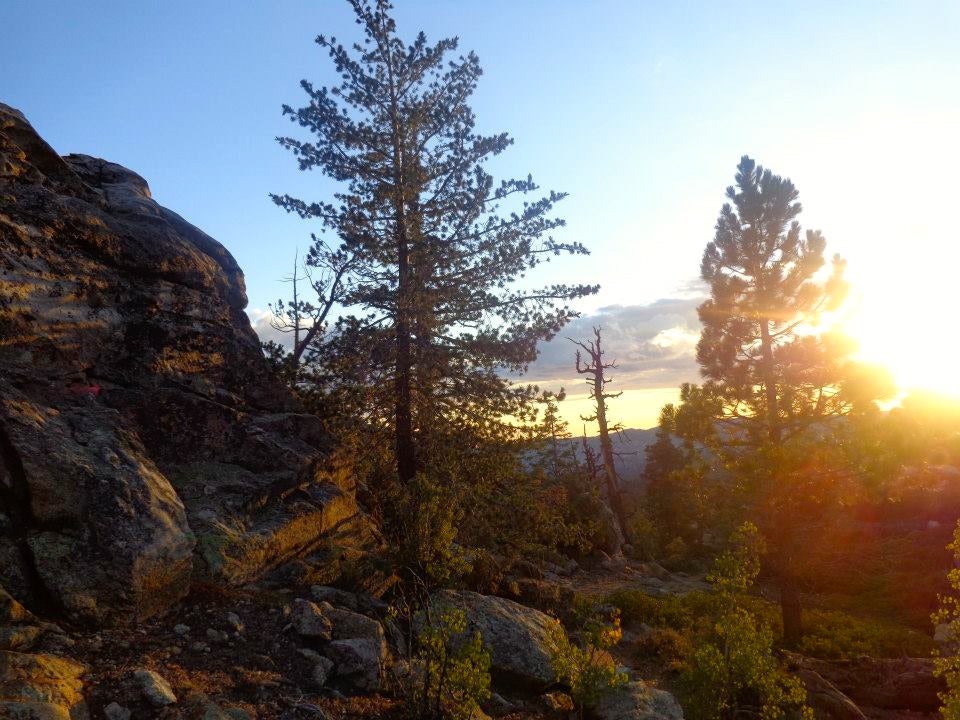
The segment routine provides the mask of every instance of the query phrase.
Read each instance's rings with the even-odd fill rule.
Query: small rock
[[[317,663],[323,656],[319,653],[312,649],[308,648],[300,648],[297,652],[302,656],[313,663]]]
[[[488,711],[496,715],[504,715],[515,711],[518,707],[496,692],[493,692],[484,704],[484,708]]]
[[[291,617],[293,627],[298,634],[304,637],[315,638],[325,640],[330,640],[332,636],[332,624],[317,605],[307,600],[298,599],[293,602]]]
[[[357,596],[353,593],[327,586],[316,585],[311,587],[311,593],[317,602],[326,601],[333,605],[347,608],[353,610],[358,610],[358,601]]]
[[[190,650],[194,652],[210,652],[210,647],[206,643],[199,641],[195,641],[190,646]]]
[[[956,643],[957,639],[954,634],[951,623],[940,623],[935,626],[935,629],[933,639],[936,644],[942,646],[949,646]]]
[[[665,580],[669,578],[670,574],[663,566],[656,562],[650,561],[652,562],[646,563],[645,569],[646,574],[650,575],[659,580]]]
[[[621,555],[610,557],[609,556],[602,560],[600,564],[602,568],[610,572],[618,573],[624,570],[626,566],[626,559]]]
[[[0,627],[0,649],[4,650],[19,651],[23,651],[31,649],[36,643],[41,636],[43,632],[42,628],[32,625],[16,625],[7,627]]]
[[[227,639],[225,635],[219,631],[213,628],[208,628],[206,631],[206,635],[208,639],[215,643],[224,641]]]
[[[335,640],[326,647],[326,655],[336,665],[338,677],[348,678],[359,691],[377,691],[380,686],[380,673],[385,660],[385,644],[366,638],[356,638],[345,640]]]
[[[184,624],[180,623],[175,625],[173,629],[174,633],[180,636],[184,636],[190,633],[191,628]]]
[[[316,688],[321,689],[325,687],[328,680],[334,667],[334,663],[329,659],[324,657],[320,657],[312,672],[312,679]]]
[[[238,707],[226,708],[224,713],[233,720],[255,720],[255,716],[249,711],[243,708]]]
[[[373,640],[379,643],[385,643],[385,633],[383,627],[378,621],[359,613],[343,609],[330,607],[322,609],[332,625],[332,635],[334,640],[344,640],[354,638],[364,638]]]
[[[572,698],[567,694],[556,690],[555,692],[547,693],[541,696],[541,700],[548,709],[559,712],[572,712],[575,708]]]
[[[148,669],[139,669],[134,671],[133,676],[137,682],[141,692],[148,701],[155,707],[163,707],[177,702],[177,698],[169,684],[164,678],[157,673]]]
[[[115,702],[112,702],[104,707],[104,715],[107,720],[130,720],[131,716],[131,711]]]
[[[230,612],[226,615],[227,624],[236,632],[241,633],[244,631],[245,627],[240,617],[236,613]]]

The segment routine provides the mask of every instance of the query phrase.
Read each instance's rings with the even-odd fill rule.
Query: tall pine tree
[[[856,413],[876,411],[872,401],[887,389],[851,358],[853,345],[836,334],[819,332],[823,314],[837,309],[845,297],[844,262],[836,255],[827,270],[824,236],[818,231],[800,231],[798,192],[790,180],[773,174],[745,156],[737,167],[736,186],[727,189],[728,202],[719,213],[714,240],[705,247],[700,273],[711,294],[698,310],[704,328],[696,351],[705,386],[687,388],[684,401],[667,419],[678,432],[707,443],[733,478],[771,545],[772,572],[779,584],[785,641],[794,645],[803,633],[798,574],[803,533],[812,530],[830,504],[835,502],[853,475],[843,464],[841,437],[850,424],[835,422]]]
[[[340,82],[331,88],[301,82],[309,102],[299,110],[285,105],[284,113],[315,136],[310,141],[287,137],[277,139],[297,157],[301,170],[317,169],[343,185],[332,201],[309,202],[286,195],[272,196],[278,206],[321,224],[325,232],[315,239],[314,251],[319,257],[330,252],[325,233],[334,236],[352,262],[343,281],[343,307],[358,313],[340,323],[339,361],[368,386],[364,401],[373,414],[373,424],[391,430],[399,480],[408,483],[444,435],[463,427],[478,435],[503,433],[506,417],[528,415],[535,390],[507,382],[502,371],[522,372],[536,356],[536,342],[552,337],[575,314],[567,302],[596,291],[596,286],[555,284],[533,289],[518,288],[518,281],[552,255],[587,253],[582,244],[556,242],[549,234],[564,223],[550,213],[563,194],[552,192],[530,201],[509,205],[538,189],[531,178],[496,183],[483,164],[513,143],[507,134],[479,135],[469,102],[482,71],[474,53],[456,56],[457,38],[430,44],[421,32],[409,46],[398,37],[388,0],[350,0],[364,40],[349,47],[320,35],[316,42],[328,52]],[[391,413],[378,415],[378,409],[390,407]]]

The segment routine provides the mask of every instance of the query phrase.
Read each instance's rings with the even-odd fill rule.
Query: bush
[[[393,500],[395,514],[390,525],[391,534],[396,538],[396,562],[404,580],[411,576],[423,581],[428,588],[445,586],[469,572],[470,564],[461,547],[455,543],[459,524],[463,515],[459,500],[454,490],[456,483],[455,476],[438,473],[419,473],[409,486],[396,489],[396,495]]]
[[[490,697],[490,654],[484,647],[480,632],[468,638],[463,637],[467,626],[464,612],[454,608],[443,607],[424,610],[424,625],[416,637],[417,650],[414,659],[413,683],[407,694],[408,705],[412,715],[419,720],[467,720],[476,715],[480,704]]]
[[[813,712],[806,705],[806,692],[801,681],[781,669],[772,651],[773,633],[769,627],[760,623],[747,611],[734,607],[716,624],[714,638],[696,647],[689,668],[684,674],[681,681],[687,715],[695,720],[717,720],[740,717],[748,707],[758,708],[762,720],[782,719],[799,712],[801,718],[813,720]]]
[[[688,636],[672,628],[657,628],[642,637],[637,644],[637,654],[642,658],[654,657],[663,663],[671,670],[678,670],[682,668],[693,654],[693,646]]]
[[[647,513],[638,509],[631,514],[628,520],[628,534],[631,540],[632,554],[637,560],[652,560],[657,558],[660,548],[658,528]]]
[[[735,532],[731,549],[717,559],[713,572],[708,578],[715,588],[713,598],[717,620],[711,631],[695,648],[689,669],[683,675],[681,683],[687,702],[686,709],[693,720],[718,720],[740,716],[749,708],[757,710],[763,720],[776,720],[797,713],[804,718],[813,718],[812,711],[805,705],[806,692],[800,680],[781,669],[773,652],[774,635],[771,627],[745,608],[743,598],[754,582],[759,572],[763,544],[757,528],[750,523],[745,523]]]
[[[947,638],[952,651],[945,654],[937,653],[934,673],[945,681],[948,690],[939,694],[942,705],[941,716],[946,720],[960,720],[960,657],[957,653],[957,640],[960,636],[960,568],[955,567],[948,572],[947,577],[951,590],[951,594],[941,596],[939,609],[931,617],[934,624],[947,624]],[[955,563],[960,562],[960,522],[958,522],[954,534],[953,542],[946,547],[954,553]]]
[[[843,612],[824,610],[810,610],[805,615],[805,634],[797,650],[804,654],[825,659],[847,659],[863,655],[878,657],[927,657],[935,648],[930,637],[914,630],[880,620],[857,618]]]
[[[688,629],[694,626],[700,618],[709,615],[712,601],[708,594],[700,592],[693,592],[683,596],[670,595],[661,597],[649,595],[641,590],[617,590],[606,597],[606,602],[617,608],[623,621],[627,623],[642,623],[655,627],[666,627],[678,630]]]
[[[570,685],[571,695],[582,717],[584,710],[592,709],[604,694],[627,682],[627,675],[619,671],[615,661],[608,651],[619,643],[622,635],[618,614],[607,622],[595,613],[584,625],[579,634],[580,644],[572,643],[560,625],[556,626],[551,637],[551,661],[558,679]]]

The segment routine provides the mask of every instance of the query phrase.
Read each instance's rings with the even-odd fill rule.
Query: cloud
[[[541,345],[539,358],[523,379],[552,387],[562,385],[572,392],[579,392],[584,380],[574,370],[575,347],[566,338],[587,341],[593,338],[593,327],[601,328],[606,361],[616,360],[618,367],[610,373],[614,380],[614,390],[622,390],[676,387],[685,381],[696,381],[699,375],[694,351],[701,331],[696,309],[703,297],[663,298],[646,305],[614,305],[603,307],[594,313],[577,318],[567,325],[559,336]]]
[[[680,297],[660,299],[644,305],[610,305],[571,321],[558,337],[540,346],[540,356],[520,380],[555,389],[562,386],[572,393],[584,392],[582,376],[577,375],[574,368],[575,347],[566,338],[587,341],[593,338],[593,327],[601,327],[606,360],[616,360],[618,368],[610,372],[614,391],[675,388],[684,382],[697,380],[699,376],[695,355],[695,347],[701,331],[696,309],[704,297],[691,287],[690,292],[682,291]],[[272,313],[269,309],[249,308],[248,313],[252,326],[262,341],[290,342],[290,335],[278,331],[271,326]]]
[[[246,312],[253,328],[261,342],[273,341],[283,345],[290,340],[290,335],[286,333],[282,333],[272,326],[273,313],[269,309],[257,308],[248,308]]]

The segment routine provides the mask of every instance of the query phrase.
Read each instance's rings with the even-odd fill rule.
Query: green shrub
[[[605,621],[596,614],[585,622],[579,634],[581,641],[577,644],[571,642],[561,625],[557,624],[551,636],[550,648],[552,665],[558,679],[570,685],[571,695],[581,716],[584,710],[592,709],[603,695],[625,683],[628,679],[625,673],[620,672],[609,650],[618,644],[622,636],[619,617],[615,615],[611,620]]]
[[[941,702],[941,715],[944,720],[960,720],[960,656],[957,652],[957,640],[960,636],[960,568],[955,566],[947,575],[951,593],[940,597],[939,607],[932,617],[933,624],[947,624],[947,639],[951,641],[951,649],[945,653],[938,652],[934,660],[935,668],[934,674],[946,681],[947,690],[939,694]],[[954,531],[954,541],[946,547],[954,553],[955,563],[960,561],[960,521]]]
[[[640,590],[617,590],[606,597],[606,602],[617,608],[623,621],[627,623],[642,623],[655,627],[666,627],[681,630],[693,627],[703,618],[709,616],[712,603],[711,596],[703,592],[694,592],[684,595],[652,596]]]
[[[662,559],[664,564],[668,567],[675,569],[682,569],[690,563],[691,559],[691,551],[687,542],[681,537],[675,537],[664,546]]]
[[[639,657],[644,658],[655,657],[671,670],[678,670],[683,667],[693,654],[693,647],[691,641],[687,635],[677,630],[670,628],[656,628],[641,638],[637,644],[637,653]]]
[[[798,714],[803,718],[813,718],[812,711],[805,705],[806,692],[800,680],[781,669],[773,652],[774,633],[770,626],[745,608],[744,598],[759,573],[763,544],[757,528],[747,522],[735,532],[731,549],[719,557],[708,579],[714,586],[713,602],[717,619],[710,632],[697,643],[690,665],[681,680],[688,715],[695,720],[720,720],[742,716],[745,712],[758,713],[763,720],[777,720]]]
[[[456,542],[459,523],[463,515],[460,503],[455,491],[456,483],[453,477],[440,472],[419,473],[407,487],[398,487],[393,501],[395,516],[391,528],[396,539],[395,560],[403,576],[413,576],[431,588],[447,585],[469,572],[470,564],[462,548]]]
[[[745,609],[734,607],[716,624],[713,639],[699,645],[694,652],[689,668],[682,677],[681,684],[686,715],[694,720],[722,720],[758,712],[762,720],[777,720],[798,715],[806,720],[813,718],[813,713],[806,705],[806,692],[800,680],[781,669],[772,651],[773,634],[769,627],[760,623]]]
[[[628,532],[633,550],[631,555],[640,560],[653,560],[659,555],[660,545],[659,541],[658,528],[647,513],[639,509],[632,513],[628,521]]]
[[[825,659],[847,659],[862,655],[877,657],[927,657],[933,651],[934,645],[930,637],[911,629],[882,620],[858,618],[843,612],[824,610],[810,610],[805,615],[805,633],[797,650],[804,654]]]
[[[466,618],[462,610],[446,607],[425,610],[423,617],[424,624],[417,636],[412,687],[408,689],[407,700],[410,713],[419,720],[468,720],[476,715],[480,704],[490,697],[490,653],[485,649],[480,632],[465,638]]]

